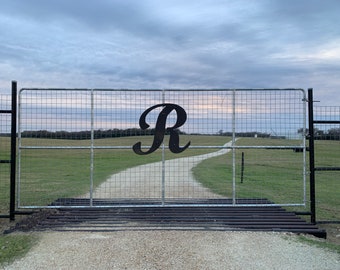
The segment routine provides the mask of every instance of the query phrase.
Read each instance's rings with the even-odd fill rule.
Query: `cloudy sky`
[[[0,93],[9,93],[11,80],[17,80],[19,87],[134,88],[277,88],[314,88],[314,98],[320,100],[322,105],[340,105],[340,0],[264,0],[260,1],[242,0],[162,0],[103,0],[97,1],[71,0],[2,0],[0,12]]]

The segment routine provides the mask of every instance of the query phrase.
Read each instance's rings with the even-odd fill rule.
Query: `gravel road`
[[[299,242],[294,234],[280,233],[238,232],[174,230],[124,230],[111,232],[56,232],[52,231],[31,233],[37,234],[40,240],[26,256],[3,268],[6,269],[143,269],[248,269],[290,269],[340,270],[340,258],[338,254]],[[159,183],[159,177],[149,172],[152,164],[127,170],[111,177],[94,192],[95,197],[107,196],[108,187],[115,186],[114,182],[134,170],[145,173],[143,179],[157,179]],[[226,149],[194,158],[186,165],[187,170],[186,175],[190,174],[191,168],[204,159],[225,153]],[[167,174],[183,172],[183,159],[172,160]],[[125,187],[120,185],[123,190],[131,190],[135,196],[142,190],[134,187],[138,184],[130,181]],[[197,189],[202,189],[199,194],[211,194],[201,186],[190,176],[188,182]],[[182,182],[181,177],[177,175],[175,178]],[[173,190],[176,195],[180,194],[178,190]],[[139,181],[138,186],[142,186]]]
[[[95,232],[91,233],[77,232],[46,232],[40,233],[41,240],[25,257],[16,261],[4,269],[133,269],[228,269],[256,269],[267,270],[282,269],[335,270],[340,269],[340,255],[313,246],[309,246],[297,241],[294,235],[278,233],[198,231],[118,231],[116,232]]]

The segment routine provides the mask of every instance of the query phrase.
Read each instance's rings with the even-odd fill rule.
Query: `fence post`
[[[11,112],[12,110],[11,119],[11,156],[10,183],[10,210],[9,217],[10,215],[10,220],[15,220],[15,196],[16,174],[16,129],[17,107],[17,83],[16,81],[12,81],[12,102],[11,107],[12,105]]]
[[[313,105],[313,89],[309,87],[308,92],[308,107],[309,129],[309,156],[310,178],[310,201],[311,219],[311,223],[315,224],[316,222],[316,216],[315,195],[315,162],[314,141],[314,126]]]
[[[242,152],[241,167],[241,183],[243,183],[244,173],[244,152]]]
[[[12,102],[11,107],[12,105],[11,111],[12,109],[11,120],[11,159],[10,180],[10,212],[9,217],[10,215],[10,220],[15,220],[15,196],[16,174],[16,130],[17,108],[17,83],[16,81],[12,81]]]

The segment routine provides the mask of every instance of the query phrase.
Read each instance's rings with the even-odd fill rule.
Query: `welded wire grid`
[[[152,135],[147,135],[150,129],[144,131],[139,128],[139,118],[144,111],[155,104],[162,103],[162,91],[130,91],[126,90],[116,91],[95,91],[94,106],[94,129],[97,130],[109,131],[106,138],[95,140],[95,173],[99,173],[100,167],[105,167],[109,174],[106,177],[105,181],[100,180],[94,184],[92,194],[86,194],[96,199],[113,199],[117,200],[132,199],[160,199],[161,195],[161,178],[159,178],[160,168],[158,162],[162,160],[159,154],[154,154],[143,156],[136,155],[132,150],[132,145],[140,141],[143,147],[149,146],[152,141]],[[155,113],[148,116],[148,120],[150,128],[154,128],[155,121]],[[150,162],[147,168],[141,167],[130,169],[125,168],[133,167],[144,164]]]
[[[19,149],[20,161],[19,206],[46,206],[56,200],[67,202],[68,198],[85,199],[92,205],[95,200],[112,200],[116,203],[130,201],[165,203],[189,201],[199,204],[211,199],[266,198],[281,204],[304,202],[304,150],[304,143],[305,109],[304,92],[300,90],[122,90],[95,89],[73,90],[57,89],[39,90],[27,89],[20,93],[20,114],[19,118],[20,138]],[[185,111],[187,118],[175,131],[171,130],[179,119],[178,110],[162,111],[166,106],[154,106],[162,103],[179,105]],[[163,111],[167,133],[160,144],[154,141],[154,129]],[[181,153],[173,153],[169,144],[171,131],[179,135],[179,149],[190,142],[190,146]],[[148,155],[138,155],[131,149],[136,143],[140,143],[142,153],[149,151],[155,143],[158,149]],[[243,184],[239,183],[241,166],[241,151],[245,152],[246,161],[243,170]],[[150,126],[143,131],[139,123],[141,114],[153,106],[143,119]],[[195,169],[202,165],[205,172],[199,182],[195,179],[201,172]],[[294,164],[294,169],[291,175],[287,173]],[[281,193],[282,197],[277,198],[277,193]]]
[[[306,153],[303,148],[305,144],[304,136],[306,131],[305,128],[306,111],[305,95],[303,91],[297,90],[275,91],[276,90],[260,91],[243,91],[237,92],[235,99],[235,133],[238,138],[237,145],[244,147],[239,149],[234,153],[235,171],[234,177],[236,194],[237,198],[247,197],[266,198],[275,203],[282,204],[305,204],[306,198]]]
[[[105,99],[107,106],[106,110],[96,110],[95,116],[96,120],[104,130],[113,129],[125,129],[130,128],[132,133],[127,135],[134,135],[135,129],[140,129],[139,120],[144,111],[155,105],[165,103],[175,104],[186,110],[187,120],[179,128],[179,147],[183,147],[190,142],[190,149],[186,150],[179,154],[173,154],[169,148],[169,142],[172,135],[164,136],[163,141],[158,150],[148,155],[136,155],[130,147],[140,141],[143,152],[147,152],[155,141],[153,135],[147,135],[150,129],[144,130],[140,136],[121,138],[116,138],[118,148],[125,145],[129,149],[118,149],[111,153],[112,157],[117,153],[128,162],[132,161],[136,164],[148,164],[112,175],[109,179],[94,190],[93,198],[112,198],[123,199],[127,198],[140,199],[150,199],[163,202],[174,199],[213,198],[218,196],[207,188],[195,181],[191,169],[204,157],[185,157],[189,155],[197,155],[209,152],[209,150],[203,151],[199,149],[193,150],[208,139],[203,136],[219,135],[219,130],[224,127],[226,129],[230,124],[227,120],[230,105],[225,93],[216,91],[161,91],[129,91],[96,93],[96,107],[103,103],[101,99]],[[157,107],[146,115],[146,121],[150,128],[155,128],[163,107]],[[174,127],[178,118],[177,112],[174,110],[166,116],[166,128]],[[211,139],[209,144],[214,147],[210,151],[218,151],[231,137],[216,143]],[[99,162],[97,155],[104,155],[101,149],[96,151],[96,162]],[[200,134],[201,138],[195,138],[195,134]],[[105,127],[104,122],[98,119],[105,119]]]
[[[323,221],[338,222],[340,221],[340,216],[338,207],[340,204],[339,194],[340,186],[340,170],[329,171],[333,168],[340,168],[340,106],[314,106],[314,121],[330,121],[333,123],[321,124],[318,123],[314,124],[315,166],[319,170],[315,172],[316,192],[316,212],[317,220],[321,222]]]
[[[19,96],[19,111],[18,122],[19,137],[18,164],[19,168],[18,175],[18,206],[45,206],[50,204],[58,198],[81,195],[89,190],[91,165],[91,142],[90,138],[91,130],[91,92],[87,90],[67,90],[36,89],[32,90],[21,90]]]
[[[11,132],[11,113],[0,113],[0,161],[1,159],[0,168],[0,214],[8,214],[9,208],[10,184],[10,164],[9,162],[11,158],[10,136]],[[0,110],[5,111],[11,111],[11,95],[1,94],[0,97]]]

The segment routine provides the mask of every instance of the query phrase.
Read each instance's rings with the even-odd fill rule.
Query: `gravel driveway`
[[[340,269],[340,259],[338,254],[297,242],[295,235],[273,233],[199,231],[120,231],[116,232],[97,232],[93,233],[75,232],[46,232],[40,233],[41,241],[23,258],[16,261],[4,269],[133,269],[241,269],[252,269],[271,270],[278,269],[321,270],[325,269],[334,270]]]
[[[139,198],[162,198],[162,162],[155,162],[127,169],[119,173],[113,175],[93,191],[93,198]],[[167,180],[165,182],[165,198],[222,198],[203,186],[195,180],[191,170],[203,160],[225,154],[231,150],[229,149],[221,149],[221,150],[206,154],[195,156],[166,160],[165,170],[164,172]],[[232,142],[228,142],[223,146],[230,146]],[[85,194],[86,199],[91,195]]]
[[[24,257],[5,267],[5,269],[138,269],[257,269],[263,270],[268,269],[315,269],[320,270],[324,269],[335,270],[340,269],[340,256],[332,252],[298,242],[295,235],[284,233],[271,233],[208,231],[155,230],[151,231],[143,230],[124,230],[111,232],[81,232],[77,231],[71,232],[34,232],[40,239],[37,245]],[[133,168],[120,173],[119,177],[115,174],[95,191],[95,197],[107,196],[108,187],[113,186],[115,181],[131,170],[136,170],[145,172],[144,180],[153,176],[149,173],[149,164],[143,167]],[[186,165],[188,171],[202,160],[207,158],[225,153],[228,150],[221,150],[214,153],[193,158],[190,167]],[[171,161],[170,169],[174,172],[183,171],[183,163],[181,159]],[[189,182],[205,194],[211,196],[212,194],[197,183],[194,179],[190,177]],[[133,190],[134,196],[141,190],[133,187],[137,184],[130,181],[128,185],[121,188]],[[177,196],[179,191],[175,190]]]

